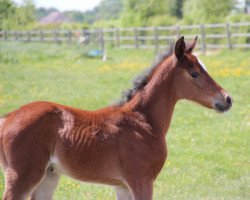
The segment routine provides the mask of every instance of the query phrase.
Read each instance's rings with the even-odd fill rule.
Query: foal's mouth
[[[225,106],[218,103],[214,103],[216,104],[214,106],[216,111],[221,113],[226,112],[231,108],[231,105],[229,105]]]

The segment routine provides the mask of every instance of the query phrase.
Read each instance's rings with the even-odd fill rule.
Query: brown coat
[[[195,45],[196,39],[190,44],[186,46],[184,38],[180,38],[177,42],[173,53],[158,64],[151,72],[144,87],[137,90],[128,101],[120,105],[115,105],[94,111],[86,111],[48,102],[36,102],[25,105],[9,114],[5,119],[0,121],[0,161],[4,171],[6,187],[3,199],[26,199],[31,195],[31,199],[52,199],[53,193],[58,183],[60,175],[64,174],[77,180],[111,185],[115,187],[118,199],[151,200],[153,193],[153,183],[162,168],[167,157],[167,149],[165,136],[170,124],[175,104],[180,99],[188,99],[199,103],[207,107],[222,111],[228,110],[231,106],[231,98],[207,73],[196,58],[191,52]]]

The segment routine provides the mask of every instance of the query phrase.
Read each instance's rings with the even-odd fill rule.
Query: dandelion
[[[237,67],[239,68],[230,69],[232,68],[227,68],[219,69],[216,71],[211,73],[212,75],[222,77],[233,77],[248,76],[250,75],[250,70],[246,69],[242,67]]]
[[[109,65],[105,65],[101,67],[101,69],[100,67],[98,71],[101,72],[107,72],[112,70],[112,66],[111,68]]]

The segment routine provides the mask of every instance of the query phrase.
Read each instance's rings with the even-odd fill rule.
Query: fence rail
[[[250,48],[250,22],[245,22],[243,23],[210,24],[165,26],[151,27],[140,27],[118,28],[94,29],[72,30],[36,30],[22,31],[8,30],[0,31],[0,40],[5,41],[14,41],[37,42],[51,42],[60,43],[64,42],[71,43],[78,42],[87,45],[91,43],[96,43],[103,51],[106,44],[123,48],[146,49],[155,49],[156,53],[160,48],[165,48],[181,35],[185,35],[185,38],[190,39],[197,35],[200,37],[200,41],[198,46],[204,54],[207,49],[216,49],[227,48],[231,49],[236,48]]]

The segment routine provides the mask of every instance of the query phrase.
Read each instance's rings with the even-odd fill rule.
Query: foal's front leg
[[[152,200],[153,196],[153,180],[145,178],[143,179],[135,180],[128,183],[130,188],[132,192],[133,200]]]

